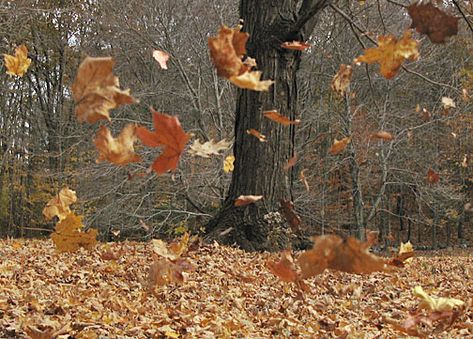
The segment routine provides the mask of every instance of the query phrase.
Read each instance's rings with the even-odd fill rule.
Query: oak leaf
[[[343,239],[336,235],[326,235],[313,238],[314,244],[312,249],[302,253],[297,261],[301,269],[302,278],[308,278],[320,274],[327,268],[350,273],[363,274],[378,271],[387,271],[389,270],[384,259],[374,255],[369,252],[369,244],[361,242],[354,238]]]
[[[95,57],[86,57],[79,67],[72,88],[73,97],[76,104],[75,112],[79,121],[93,123],[102,119],[110,120],[109,111],[122,105],[135,103],[136,101],[130,94],[129,90],[121,90],[119,87],[119,79],[113,74],[112,70],[114,63],[113,58],[109,57],[93,58]]]
[[[248,133],[246,134],[252,135],[257,138],[260,142],[267,142],[266,137],[266,136],[262,134],[258,131],[254,129],[250,129],[246,131]]]
[[[158,63],[162,69],[168,69],[167,65],[168,59],[169,61],[170,55],[169,54],[163,51],[158,50],[154,50],[153,53],[153,57]]]
[[[412,31],[406,30],[402,38],[398,39],[392,35],[387,35],[378,37],[378,47],[365,49],[364,54],[358,57],[354,60],[355,63],[364,62],[368,64],[376,63],[380,63],[380,72],[385,78],[390,79],[394,77],[405,60],[418,60],[419,54],[417,47],[419,43],[411,38]]]
[[[329,153],[333,155],[335,155],[341,153],[347,146],[350,143],[351,139],[350,137],[345,137],[340,140],[334,139],[334,142],[329,150]]]
[[[90,229],[83,232],[82,217],[78,216],[71,212],[55,226],[55,232],[51,234],[51,238],[56,245],[56,249],[60,252],[73,252],[79,249],[79,247],[83,247],[87,249],[93,249],[97,242],[96,239],[98,233],[96,229]]]
[[[55,197],[48,201],[48,202],[43,210],[43,214],[47,220],[51,220],[55,215],[61,220],[66,219],[67,215],[71,213],[70,207],[69,206],[77,201],[77,197],[76,192],[66,187],[64,187]]]
[[[25,74],[28,69],[30,65],[32,60],[27,57],[28,53],[28,48],[23,44],[15,48],[15,55],[3,54],[4,58],[5,66],[7,70],[6,73],[13,76],[14,75],[21,77]]]
[[[125,165],[132,162],[137,162],[142,159],[136,154],[135,154],[133,145],[136,139],[136,126],[131,123],[124,127],[117,138],[114,139],[108,127],[102,125],[99,130],[94,140],[96,147],[99,152],[99,156],[96,163],[106,160],[117,165]]]
[[[334,91],[340,95],[343,96],[345,93],[350,84],[352,76],[353,70],[353,68],[349,65],[341,64],[337,73],[333,78],[331,83],[331,87],[333,91]]]
[[[153,124],[156,131],[150,131],[144,127],[137,127],[136,132],[138,138],[142,141],[144,145],[151,147],[164,147],[163,151],[152,164],[152,169],[158,174],[162,174],[170,170],[174,170],[177,168],[179,159],[190,137],[183,129],[177,117],[173,117],[166,114],[159,113],[152,108],[150,109],[153,114]]]
[[[261,195],[241,195],[234,201],[234,205],[237,206],[245,206],[254,203],[259,200],[263,198],[263,196]]]
[[[228,155],[224,160],[223,169],[225,173],[233,172],[234,168],[234,164],[235,158],[233,155]]]
[[[420,33],[426,34],[433,43],[444,43],[445,39],[458,33],[458,18],[444,12],[430,3],[423,4],[413,4],[407,7],[408,13],[412,20],[411,28],[415,28]]]
[[[311,47],[311,45],[304,42],[298,41],[293,41],[291,42],[285,42],[281,44],[281,47],[286,49],[302,51],[310,47]]]
[[[208,158],[212,155],[218,155],[220,151],[226,150],[232,145],[231,141],[227,141],[224,139],[218,142],[214,142],[213,139],[204,143],[200,143],[200,139],[196,139],[192,145],[190,146],[190,150],[187,152],[190,154],[201,157]]]
[[[274,110],[270,110],[272,111],[264,111],[263,113],[264,117],[268,118],[269,119],[285,126],[300,124],[300,120],[291,120],[287,117],[282,115],[278,112]]]

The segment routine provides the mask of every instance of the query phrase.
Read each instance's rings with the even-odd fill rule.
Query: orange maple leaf
[[[402,38],[398,39],[392,35],[387,35],[378,37],[378,47],[365,49],[364,54],[354,60],[355,63],[364,62],[369,64],[376,63],[380,63],[380,72],[385,78],[390,79],[396,75],[401,65],[406,59],[415,60],[420,56],[417,47],[419,43],[411,38],[412,31],[406,30]]]
[[[160,156],[158,156],[152,165],[152,169],[158,174],[162,174],[170,170],[176,169],[178,164],[179,159],[190,137],[183,129],[177,117],[173,117],[166,114],[159,113],[152,108],[150,109],[153,114],[153,124],[156,131],[150,131],[144,127],[137,127],[136,133],[139,138],[146,146],[153,147],[164,147],[164,150]]]
[[[330,154],[334,155],[338,154],[344,150],[347,146],[350,143],[351,139],[350,137],[346,137],[339,140],[335,139],[333,144],[329,150]]]
[[[110,120],[109,114],[109,110],[116,108],[121,105],[134,103],[137,101],[130,95],[129,90],[120,90],[118,77],[114,76],[112,70],[114,63],[113,58],[109,57],[96,58],[90,57],[86,57],[79,67],[72,88],[73,97],[76,104],[75,111],[78,120],[82,122],[86,121],[92,123],[103,119]]]
[[[136,126],[132,124],[127,124],[123,129],[117,138],[113,138],[108,127],[102,125],[99,130],[94,140],[96,147],[99,152],[99,156],[96,163],[106,160],[117,165],[125,165],[132,162],[136,162],[140,161],[140,157],[136,154],[135,155],[133,144],[136,139],[136,133],[135,135]]]

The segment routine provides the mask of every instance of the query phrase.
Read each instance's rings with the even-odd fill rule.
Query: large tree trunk
[[[306,32],[310,32],[315,24],[317,13],[329,2],[324,0],[304,0],[299,10],[296,0],[240,0],[240,15],[243,20],[243,31],[249,32],[250,36],[247,46],[247,55],[256,59],[259,68],[263,73],[262,79],[273,79],[275,83],[268,92],[260,92],[238,89],[236,112],[234,153],[235,157],[235,166],[228,196],[222,208],[207,228],[212,238],[224,243],[235,243],[247,250],[275,250],[288,246],[288,240],[285,223],[279,221],[277,216],[269,213],[278,211],[281,198],[291,200],[292,173],[284,171],[283,167],[294,154],[296,127],[280,125],[263,117],[263,111],[275,110],[291,119],[296,119],[297,111],[297,72],[301,58],[301,52],[282,49],[280,44],[285,41],[304,40]],[[234,207],[234,200],[241,195],[263,195],[263,200],[245,207]],[[245,132],[252,127],[267,136],[268,142],[263,143]]]

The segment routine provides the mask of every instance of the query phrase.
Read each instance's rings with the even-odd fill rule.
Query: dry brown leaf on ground
[[[57,216],[61,220],[65,219],[66,217],[71,211],[69,206],[77,201],[77,197],[76,192],[64,186],[57,195],[48,202],[43,210],[43,214],[47,220],[51,220],[53,217]]]
[[[25,74],[28,69],[30,65],[32,60],[28,58],[28,50],[26,46],[22,44],[15,49],[15,55],[3,54],[4,58],[5,66],[7,70],[6,74],[12,75],[16,75],[21,77]]]
[[[97,243],[96,238],[99,232],[95,229],[90,229],[86,231],[82,231],[83,225],[81,216],[77,216],[73,213],[69,213],[66,218],[58,223],[55,228],[55,232],[51,234],[51,238],[55,244],[58,252],[73,252],[79,249],[79,247],[83,247],[87,249],[93,249]]]
[[[450,14],[446,13],[440,9],[436,7],[431,3],[422,4],[416,3],[411,5],[407,8],[408,13],[412,20],[411,28],[415,28],[419,32],[428,35],[429,39],[434,43],[444,43],[448,37],[458,34],[458,23],[459,19]]]
[[[135,103],[136,101],[130,94],[130,90],[120,90],[118,77],[113,74],[113,68],[114,62],[113,58],[109,57],[93,58],[95,57],[86,57],[77,70],[77,74],[72,87],[72,93],[76,105],[75,110],[76,115],[79,121],[92,123],[103,119],[110,120],[109,111],[122,105]]]
[[[232,145],[232,141],[227,141],[224,139],[218,142],[216,142],[212,139],[206,142],[202,143],[197,138],[190,147],[189,154],[206,158],[208,158],[212,155],[218,155],[220,151],[223,151],[227,149]]]
[[[237,206],[245,206],[256,202],[257,201],[262,199],[264,197],[261,195],[241,195],[234,201],[234,205]]]
[[[273,110],[269,111],[264,111],[263,113],[264,117],[265,117],[273,121],[285,126],[294,125],[300,124],[300,120],[296,119],[297,120],[291,120],[287,117],[282,115],[277,111],[276,110]]]
[[[387,35],[378,37],[378,47],[365,49],[364,54],[356,58],[353,62],[357,63],[364,62],[369,64],[376,63],[380,64],[380,72],[385,78],[390,79],[394,77],[405,60],[418,60],[419,54],[417,47],[419,43],[411,38],[412,31],[408,30],[404,32],[403,38],[398,39],[391,35]]]
[[[344,96],[350,84],[352,76],[353,70],[353,68],[349,65],[341,64],[337,73],[333,78],[331,84],[331,86],[332,90],[339,94],[339,95]]]
[[[169,54],[163,51],[158,50],[154,50],[152,56],[153,54],[153,58],[157,61],[161,68],[166,70],[168,69],[167,64],[168,60],[169,60],[170,56]]]
[[[102,161],[108,161],[117,165],[125,165],[132,162],[138,162],[142,159],[134,152],[134,143],[137,139],[135,131],[137,127],[133,124],[129,124],[124,127],[117,138],[114,139],[108,127],[102,125],[96,135],[94,142],[99,153],[99,158],[95,161],[98,163]]]
[[[326,236],[313,237],[314,245],[312,249],[304,252],[300,255],[297,261],[301,268],[302,278],[308,278],[320,274],[327,268],[345,272],[361,274],[379,271],[389,271],[383,258],[375,256],[369,252],[369,245],[351,237],[347,239],[343,239],[336,235],[326,235]]]
[[[336,155],[342,152],[347,146],[350,143],[351,139],[350,137],[345,137],[340,140],[334,139],[334,142],[329,150],[329,153],[333,155]]]

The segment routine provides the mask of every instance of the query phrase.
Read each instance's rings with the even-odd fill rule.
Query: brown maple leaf
[[[335,139],[334,142],[329,150],[329,153],[333,155],[335,155],[341,153],[347,146],[350,143],[351,139],[350,137],[345,137],[340,140]]]
[[[99,152],[99,156],[97,160],[97,163],[105,160],[118,165],[125,165],[132,162],[137,162],[142,159],[135,153],[133,144],[136,139],[136,133],[135,135],[136,126],[132,124],[127,124],[117,138],[113,138],[109,129],[105,126],[101,126],[94,140],[96,147]]]
[[[423,34],[426,34],[433,43],[445,43],[446,38],[458,34],[458,23],[459,19],[450,14],[446,13],[433,5],[432,3],[426,3],[424,4],[413,4],[408,7],[408,13],[412,20],[411,28],[416,28],[417,31]]]
[[[157,174],[161,174],[165,173],[169,170],[174,170],[177,168],[179,159],[190,137],[183,129],[177,117],[173,117],[166,114],[159,113],[152,108],[150,109],[153,114],[153,124],[156,131],[150,131],[144,127],[137,127],[136,133],[139,138],[146,146],[153,147],[163,147],[164,149],[161,155],[157,157],[152,166],[152,168]]]
[[[96,58],[92,57],[86,57],[79,67],[72,88],[73,97],[76,104],[75,111],[78,120],[82,122],[86,121],[92,123],[103,119],[110,120],[109,111],[122,105],[135,103],[137,101],[130,95],[129,90],[121,90],[119,87],[119,79],[113,74],[112,70],[114,63],[113,58],[109,57]]]

